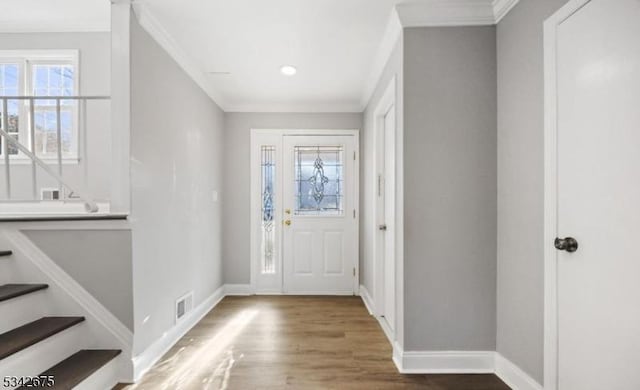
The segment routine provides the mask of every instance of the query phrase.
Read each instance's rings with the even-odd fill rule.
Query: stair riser
[[[112,389],[119,381],[121,370],[123,355],[120,355],[110,361],[73,389],[76,390],[105,390]]]
[[[7,300],[0,303],[0,318],[3,318],[0,322],[0,334],[8,331],[30,322],[34,321],[44,316],[51,315],[50,310],[50,300],[47,294],[47,289],[45,289]]]
[[[0,257],[0,284],[15,283],[16,278],[14,274],[13,268],[14,268],[13,264],[13,260],[10,260],[10,258],[6,258]]]
[[[88,343],[87,327],[82,322],[29,347],[0,361],[0,378],[7,376],[35,376],[61,361],[81,349],[86,347]]]

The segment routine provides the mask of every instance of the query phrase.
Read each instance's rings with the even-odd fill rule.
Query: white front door
[[[558,388],[562,390],[627,390],[640,389],[640,254],[637,247],[640,240],[640,0],[591,0],[557,26],[557,230],[561,240],[557,242],[557,272]]]
[[[354,294],[358,287],[358,251],[359,247],[358,224],[358,133],[354,130],[256,130],[251,132],[251,279],[254,292],[264,294]]]
[[[284,292],[295,294],[351,294],[355,293],[356,267],[358,254],[356,157],[356,140],[354,136],[346,135],[306,136],[284,136],[283,149],[283,208],[283,260]]]

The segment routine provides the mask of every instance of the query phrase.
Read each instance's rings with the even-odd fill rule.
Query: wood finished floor
[[[326,297],[252,296],[248,297],[226,297],[189,332],[135,385],[119,387],[125,389],[241,389],[416,389],[439,390],[501,390],[510,388],[494,375],[403,375],[398,373],[391,359],[391,348],[376,320],[368,314],[359,297]]]

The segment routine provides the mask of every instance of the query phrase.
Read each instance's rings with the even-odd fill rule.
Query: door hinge
[[[356,159],[356,153],[354,150],[353,155],[354,162]]]
[[[353,271],[353,275],[355,278],[356,274],[356,269],[354,266]]]
[[[353,213],[353,217],[355,220],[356,216],[356,211],[354,208]]]

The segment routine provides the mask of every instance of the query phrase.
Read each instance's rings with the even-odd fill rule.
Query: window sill
[[[31,165],[32,161],[30,158],[26,157],[19,156],[17,157],[10,157],[9,161],[9,165]],[[62,157],[62,165],[78,165],[80,162],[80,157]],[[54,157],[52,158],[47,157],[39,159],[50,165],[57,165],[58,160]],[[4,156],[0,155],[0,165],[5,165],[5,161]]]
[[[65,220],[96,219],[124,219],[129,215],[126,213],[112,213],[110,209],[110,203],[107,201],[97,201],[98,212],[94,213],[88,213],[85,208],[84,202],[80,200],[54,201],[6,201],[0,202],[0,222],[10,221],[47,220]]]

